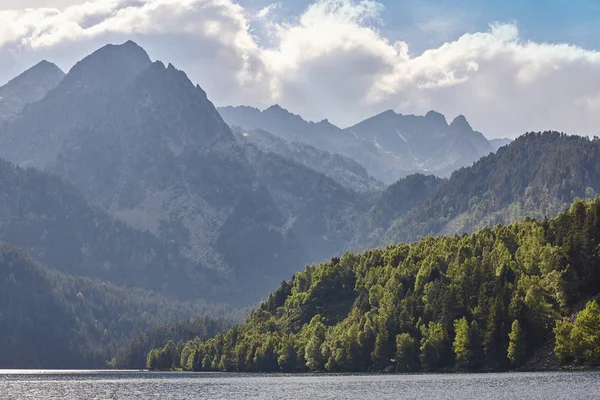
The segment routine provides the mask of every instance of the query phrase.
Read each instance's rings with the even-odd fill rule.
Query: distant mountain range
[[[324,120],[318,123],[309,122],[277,105],[263,111],[249,107],[223,107],[218,110],[228,124],[247,130],[264,130],[288,140],[310,144],[316,148],[345,155],[354,159],[363,165],[372,176],[388,184],[412,173],[418,172],[437,175],[443,177],[449,176],[454,170],[471,164],[480,158],[494,151],[494,146],[479,132],[474,131],[463,116],[457,117],[451,124],[447,123],[445,117],[437,112],[431,111],[424,116],[402,115],[389,110],[346,129],[341,129]]]

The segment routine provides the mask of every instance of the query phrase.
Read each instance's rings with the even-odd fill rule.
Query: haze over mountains
[[[49,268],[71,275],[117,286],[135,288],[137,295],[168,299],[184,318],[189,317],[188,301],[207,301],[246,306],[266,297],[268,292],[310,263],[319,262],[349,251],[420,239],[424,236],[470,232],[488,225],[513,222],[528,217],[554,216],[577,197],[593,197],[600,189],[599,141],[552,132],[527,134],[514,141],[487,141],[462,115],[450,122],[434,110],[421,117],[386,111],[345,130],[326,122],[310,123],[276,105],[264,111],[248,107],[215,108],[205,92],[172,65],[153,60],[134,42],[102,47],[75,65],[66,75],[49,62],[40,63],[0,89],[0,188],[0,241],[19,247],[41,263],[34,270]],[[120,333],[120,339],[150,325],[149,321]],[[85,332],[76,312],[64,317]],[[33,286],[38,272],[22,275]],[[14,285],[9,274],[0,276],[7,287]],[[30,260],[16,263],[28,271]],[[51,285],[38,290],[56,291]],[[64,313],[59,297],[57,311]]]

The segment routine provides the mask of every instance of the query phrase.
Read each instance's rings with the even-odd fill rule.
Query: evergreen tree
[[[462,365],[467,366],[467,367],[473,363],[474,354],[473,353],[474,342],[473,333],[469,324],[466,318],[462,316],[462,318],[454,322],[455,336],[453,343],[453,349],[456,356],[456,360]]]
[[[408,371],[417,370],[419,367],[419,359],[417,351],[417,341],[408,333],[403,333],[396,336],[396,360],[399,370],[404,371]]]
[[[422,336],[420,350],[421,365],[427,370],[434,370],[439,368],[445,366],[448,361],[448,350],[449,346],[448,341],[448,335],[446,330],[442,324],[433,322],[430,322],[427,326],[423,325],[421,328]]]
[[[510,331],[509,337],[508,358],[514,366],[519,366],[524,362],[526,355],[526,347],[525,334],[520,325],[519,321],[515,320],[512,324],[511,333]]]

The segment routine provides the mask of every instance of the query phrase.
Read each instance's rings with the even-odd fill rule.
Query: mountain
[[[424,116],[402,115],[390,110],[368,119],[352,127],[343,130],[331,124],[326,120],[317,123],[305,121],[300,117],[276,105],[263,111],[249,107],[227,107],[219,108],[220,113],[229,125],[241,127],[246,130],[261,129],[288,140],[307,143],[319,149],[348,156],[354,159],[365,167],[371,175],[384,182],[391,183],[412,173],[419,172],[441,176],[449,176],[454,170],[471,164],[494,150],[488,141],[481,133],[474,131],[463,116],[459,116],[449,125],[443,115],[433,111]]]
[[[311,259],[320,261],[328,259],[332,254],[340,254],[347,250],[360,248],[366,225],[366,217],[374,195],[356,192],[342,185],[327,175],[275,153],[264,151],[251,144],[247,144],[245,148],[248,159],[255,170],[261,183],[268,191],[280,213],[288,220],[284,229],[294,232],[304,247],[309,250]]]
[[[55,65],[46,61],[42,61],[9,82],[0,88],[0,120],[7,120],[17,115],[28,104],[41,100],[44,96],[58,85],[65,76],[64,72]]]
[[[215,314],[226,311],[211,306],[192,303],[183,303],[144,290],[121,287],[104,282],[62,274],[45,269],[21,251],[6,245],[0,245],[0,368],[103,368],[119,346],[133,335],[154,326],[190,318],[198,314]],[[204,318],[207,336],[217,333],[218,328],[228,326],[221,319]]]
[[[525,134],[506,146],[476,162],[473,166],[455,171],[447,182],[439,188],[418,207],[400,221],[391,224],[385,242],[413,241],[430,234],[445,234],[469,232],[500,223],[508,223],[530,217],[554,216],[577,198],[592,198],[600,189],[600,141],[583,137],[567,135],[555,132]]]
[[[77,63],[57,87],[42,100],[29,106],[8,125],[0,136],[7,145],[0,149],[0,154],[13,162],[46,169],[74,184],[86,198],[98,203],[129,225],[172,244],[193,263],[200,263],[221,274],[233,275],[239,284],[239,301],[256,301],[265,288],[291,274],[292,270],[280,270],[281,266],[297,265],[294,270],[310,259],[293,232],[283,229],[288,220],[279,213],[267,190],[262,186],[231,131],[200,87],[193,85],[184,73],[173,66],[151,61],[146,52],[132,41],[120,45],[108,45]]]
[[[374,143],[380,148],[396,157],[410,162],[413,169],[442,176],[448,176],[455,170],[461,167],[469,165],[493,151],[492,146],[482,134],[473,130],[463,115],[458,116],[448,125],[444,116],[434,111],[430,111],[424,116],[406,115],[398,114],[390,110],[359,123],[346,130],[351,133]]]
[[[277,105],[263,111],[249,107],[227,107],[219,108],[219,112],[225,121],[231,126],[236,126],[248,131],[263,130],[292,142],[298,142],[308,144],[316,148],[334,154],[344,155],[355,160],[367,169],[368,173],[384,183],[390,183],[395,181],[400,177],[407,175],[411,165],[376,147],[374,143],[367,141],[337,127],[326,120],[316,123],[306,121],[299,116],[291,113]]]
[[[600,295],[600,222],[600,196],[592,202],[577,201],[565,212],[553,219],[528,221],[485,229],[469,236],[429,237],[412,244],[400,244],[357,254],[349,253],[318,266],[312,265],[285,282],[240,325],[207,341],[191,341],[184,346],[193,371],[303,372],[310,371],[348,372],[383,371],[447,371],[466,370],[485,371],[517,368],[556,340],[556,353],[565,362],[574,352],[578,362],[597,363],[598,350],[597,331],[600,327],[600,307],[594,302],[589,303],[572,324],[567,317],[583,303]],[[168,346],[151,352],[148,365],[153,368],[169,368],[159,356],[169,352]]]
[[[505,146],[509,144],[513,141],[512,139],[504,138],[499,138],[497,139],[491,139],[489,140],[490,144],[494,150],[495,151],[496,151],[501,147]]]
[[[289,141],[263,130],[246,131],[237,127],[231,127],[238,141],[243,144],[252,144],[264,151],[275,153],[326,175],[342,185],[357,192],[374,192],[384,189],[384,184],[369,176],[366,169],[352,158],[318,149],[305,143]]]

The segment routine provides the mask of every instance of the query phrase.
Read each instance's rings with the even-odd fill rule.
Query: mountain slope
[[[226,287],[219,276],[199,263],[194,263],[183,257],[177,245],[165,242],[146,232],[139,231],[112,217],[102,208],[90,205],[84,197],[72,186],[63,182],[60,178],[34,169],[23,169],[0,159],[0,187],[7,188],[0,192],[0,240],[24,248],[45,265],[66,273],[97,278],[125,285],[141,287],[180,296],[182,288],[187,287],[192,298],[210,298]]]
[[[411,241],[430,234],[462,232],[471,232],[484,226],[510,222],[530,217],[554,216],[576,198],[593,197],[600,189],[600,141],[552,132],[525,134],[507,146],[500,148],[497,153],[488,155],[470,167],[457,170],[448,181],[407,217],[392,226],[386,237],[388,242]]]
[[[351,158],[342,155],[320,150],[305,143],[289,141],[263,130],[246,131],[240,128],[232,127],[237,140],[243,144],[252,144],[264,151],[275,153],[326,175],[342,185],[357,192],[374,192],[383,189],[384,184],[369,176],[365,168]]]
[[[428,371],[456,369],[477,370],[504,370],[521,366],[535,351],[554,338],[552,327],[581,303],[600,294],[600,255],[596,249],[600,244],[600,196],[592,202],[578,201],[555,219],[540,221],[533,220],[483,230],[470,236],[430,237],[409,245],[404,244],[366,251],[362,254],[348,254],[317,266],[310,266],[282,285],[241,325],[208,341],[187,343],[188,353],[192,348],[194,371],[304,372],[309,371],[351,372],[391,370],[406,371]],[[596,340],[591,349],[597,353],[599,345]],[[599,321],[596,313],[594,325]]]
[[[266,187],[280,212],[288,220],[284,228],[294,233],[309,252],[311,260],[324,260],[335,254],[360,247],[366,224],[366,216],[370,206],[371,196],[355,192],[341,185],[331,178],[314,170],[275,153],[262,151],[253,145],[247,144],[245,148],[249,161],[256,171],[261,184]]]
[[[70,276],[44,269],[21,251],[6,245],[0,245],[0,368],[102,368],[116,347],[134,334],[152,326],[189,318],[193,315],[224,312],[215,307],[191,303],[181,303],[148,291],[121,287],[89,279]],[[211,318],[206,318],[207,326],[211,326]]]
[[[114,96],[119,96],[135,76],[151,65],[151,60],[142,48],[130,41],[120,46],[107,45],[76,64],[55,89],[39,102],[33,103],[14,118],[2,134],[4,145],[0,150],[0,157],[18,164],[45,168],[56,161],[64,144],[74,135],[74,131],[99,124],[104,121],[105,111]]]
[[[41,100],[44,96],[58,85],[65,75],[57,66],[46,61],[42,61],[9,82],[0,88],[0,120],[14,117],[29,104]]]

